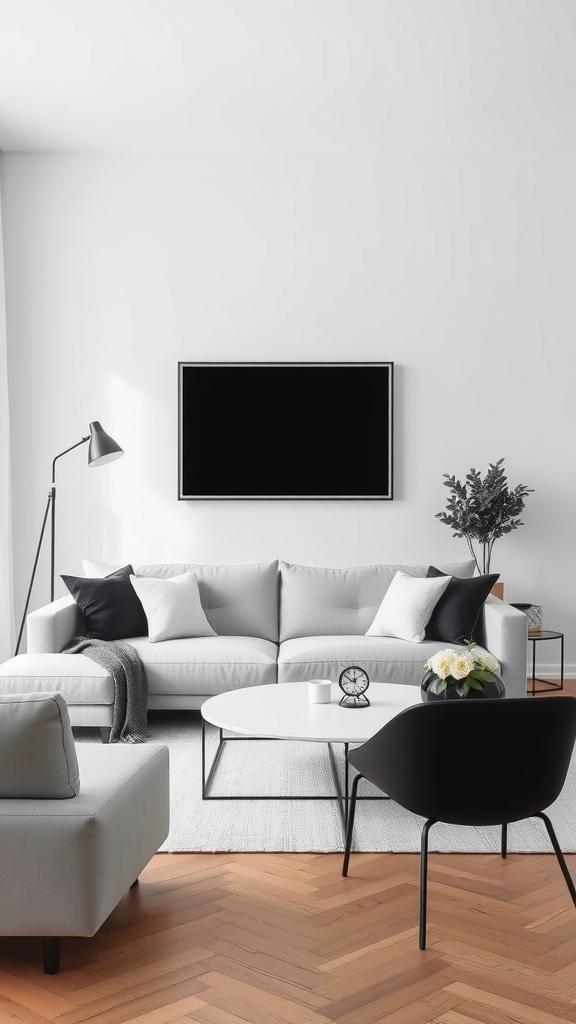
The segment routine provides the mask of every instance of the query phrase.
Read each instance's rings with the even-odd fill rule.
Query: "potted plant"
[[[445,512],[436,513],[436,518],[453,529],[453,537],[465,537],[479,574],[489,573],[493,545],[497,539],[524,524],[519,516],[525,506],[524,499],[533,489],[521,484],[510,490],[504,470],[503,458],[490,465],[484,477],[473,467],[467,475],[464,484],[449,474],[444,474],[444,485],[449,488],[450,494]],[[480,563],[473,544],[474,540],[482,547],[482,558]]]
[[[505,695],[504,685],[498,674],[500,667],[496,658],[470,640],[465,650],[444,649],[432,656],[424,663],[425,673],[421,686],[422,701],[468,698],[499,698]]]

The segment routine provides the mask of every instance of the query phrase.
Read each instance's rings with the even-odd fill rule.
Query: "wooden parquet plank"
[[[172,1004],[192,995],[199,995],[205,987],[202,981],[196,976],[192,976],[187,967],[182,967],[147,980],[135,983],[108,995],[87,1002],[73,1011],[59,1015],[60,1024],[77,1024],[89,1018],[93,1024],[114,1024],[121,1021],[136,1019],[143,1012],[147,1012],[153,1008]]]
[[[459,941],[473,937],[474,941],[485,948],[491,948],[495,951],[500,950],[504,956],[511,946],[531,955],[536,951],[543,955],[548,953],[557,945],[551,936],[528,931],[521,918],[517,918],[515,929],[504,927],[507,919],[495,916],[489,919],[485,914],[475,912],[473,907],[467,906],[462,908],[453,906],[446,911],[438,907],[428,911],[428,945],[431,949],[436,942],[451,937]]]
[[[206,1005],[195,1012],[181,1024],[258,1024],[252,1015],[240,1017],[236,1013],[230,1012],[220,1007],[216,1007],[212,1005]]]
[[[212,923],[216,932],[218,923],[214,923],[210,914],[206,913],[201,916],[192,916],[192,920],[185,920],[179,923],[173,922],[155,930],[151,930],[144,921],[132,928],[109,937],[105,943],[99,935],[99,941],[94,943],[87,939],[83,944],[86,948],[91,942],[90,957],[93,961],[101,960],[124,958],[128,960],[161,947],[165,940],[172,943],[180,938],[185,938],[196,946],[195,936],[207,931],[209,936],[213,939],[213,933],[208,930]],[[203,943],[199,937],[198,942]]]
[[[273,957],[281,965],[285,963],[287,970],[308,970],[315,959],[312,950],[295,948],[292,944],[288,947],[280,934],[273,940],[269,934],[265,937],[238,925],[224,926],[220,925],[217,940],[211,944],[211,949],[214,953],[226,956],[230,948],[240,951],[253,958],[269,956]]]
[[[250,915],[250,911],[244,902],[244,908],[242,913],[227,913],[223,910],[219,914],[218,937],[225,937],[230,934],[225,930],[228,928],[241,929],[249,942],[252,934],[272,943],[280,943],[285,945],[286,932],[278,922],[273,924]],[[291,933],[291,946],[294,950],[303,952],[317,950],[319,943],[317,939],[299,930],[293,929]]]
[[[486,1021],[485,1017],[480,1018],[475,1016],[473,1017],[465,1013],[452,1009],[434,1018],[433,1024],[481,1024],[481,1021]],[[500,1024],[514,1024],[513,1020],[510,1016],[498,1017]]]
[[[543,969],[542,959],[538,965],[536,957],[530,966],[521,964],[511,956],[490,953],[476,945],[463,943],[443,942],[433,948],[450,962],[451,970],[457,971],[461,977],[466,976],[469,982],[478,984],[485,977],[489,977],[491,989],[503,991],[509,994],[514,990],[526,993],[532,992],[536,997],[562,998],[562,983],[554,972]]]
[[[337,971],[326,973],[316,987],[318,992],[330,998],[331,1002],[344,1002],[353,998],[365,998],[365,994],[371,992],[374,997],[401,989],[405,981],[419,980],[421,976],[436,975],[442,971],[444,965],[442,959],[430,953],[422,953],[417,944],[405,942],[402,947],[389,948],[384,955],[380,952],[369,955],[365,958]]]
[[[38,1014],[50,1017],[54,1017],[74,1008],[74,1003],[69,999],[46,991],[45,986],[24,981],[9,974],[5,970],[0,970],[0,998],[10,1000],[21,1005]],[[40,942],[35,942],[39,963],[41,957]]]
[[[132,1015],[111,1017],[99,1016],[89,1018],[90,1024],[173,1024],[187,1015],[191,1012],[203,1007],[204,1003],[192,995],[176,1001],[172,1003],[136,1014],[131,1010]],[[88,1022],[88,1017],[83,1019]]]
[[[0,1021],[4,1024],[38,1024],[51,1024],[51,1020],[37,1013],[21,1003],[5,998],[0,995]]]
[[[229,875],[224,877],[224,885],[229,881],[233,884],[236,884],[238,877],[244,877],[257,882],[259,887],[264,891],[304,895],[309,895],[316,891],[316,887],[309,882],[282,876],[276,877],[268,871],[262,871],[239,864]]]
[[[364,988],[345,999],[334,1002],[323,1012],[338,1024],[378,1024],[394,1011],[400,1011],[407,1016],[413,1004],[423,1000],[426,994],[432,993],[438,986],[437,972],[434,963],[430,962],[421,968],[406,972],[391,979],[384,978],[381,983]]]
[[[504,923],[506,927],[514,927],[514,922],[518,915],[524,909],[514,902],[511,892],[501,892],[496,896],[484,888],[477,886],[461,885],[459,879],[454,885],[446,882],[438,883],[435,879],[432,871],[430,872],[428,882],[428,899],[430,904],[444,905],[451,903],[458,905],[474,905],[478,912],[490,916],[497,914],[500,920],[509,916],[509,921]]]
[[[443,1014],[434,1020],[431,1024],[533,1024],[533,1021],[520,1018],[515,1011],[508,1012],[501,1007],[494,1007],[466,1001],[458,1004],[458,1008],[453,1013],[460,1014],[460,1020],[457,1016],[454,1023],[448,1011],[446,1015],[446,1022]]]
[[[212,958],[214,953],[206,951],[201,959],[195,963],[190,950],[184,950],[177,955],[169,957],[156,958],[152,963],[112,976],[107,972],[104,980],[87,985],[75,994],[74,1000],[77,1005],[88,1005],[92,1003],[103,1003],[108,1000],[118,998],[118,993],[122,995],[132,987],[137,987],[139,991],[143,986],[152,987],[164,984],[165,980],[178,971],[182,971],[182,977],[191,978],[201,976],[206,970],[206,958]]]
[[[333,955],[334,951],[349,947],[350,942],[361,941],[362,932],[373,938],[374,930],[379,929],[383,937],[402,926],[403,921],[409,926],[418,917],[418,895],[415,889],[401,887],[389,891],[388,899],[377,899],[363,900],[356,903],[348,902],[331,913],[327,922],[325,915],[319,915],[316,931],[319,939],[324,942],[326,955]]]
[[[390,878],[376,879],[371,881],[358,879],[351,876],[342,879],[338,884],[338,888],[332,893],[327,896],[324,892],[318,899],[318,909],[322,912],[340,908],[345,904],[356,903],[372,896],[381,900],[385,898],[384,894],[389,890],[402,886],[407,887],[402,891],[411,892],[414,884],[414,878],[407,875],[402,875]]]
[[[325,1014],[324,1010],[320,1013],[272,993],[266,992],[258,986],[244,983],[218,972],[208,972],[205,980],[210,987],[203,994],[204,1001],[211,1005],[237,1014],[254,1024],[270,1024],[277,1021],[287,1024],[319,1024],[331,1020]]]
[[[308,966],[288,963],[285,955],[279,954],[273,950],[256,952],[232,942],[217,940],[212,947],[215,955],[224,958],[230,966],[235,964],[253,970],[256,977],[269,978],[271,986],[274,981],[284,982],[305,988],[312,988],[315,980],[314,963],[312,958],[308,958]],[[216,969],[212,961],[210,965],[211,970]]]
[[[413,947],[414,942],[418,940],[418,926],[416,926],[378,941],[362,945],[355,942],[354,947],[348,953],[331,960],[327,959],[319,965],[319,970],[323,972],[337,971],[372,953],[380,953],[392,947],[397,949],[406,943]]]
[[[243,964],[238,960],[232,960],[222,956],[215,955],[211,961],[210,968],[213,972],[218,972],[238,981],[289,1000],[295,1004],[318,1009],[326,1005],[326,998],[318,993],[314,984],[315,976],[310,979],[310,984],[306,987],[296,981],[292,981],[272,975],[264,967],[261,971],[258,966]]]
[[[197,949],[205,950],[205,955],[212,955],[209,949],[209,944],[214,938],[214,932],[197,932],[192,936],[187,932],[171,938],[167,932],[161,941],[144,950],[127,947],[122,956],[113,954],[112,947],[108,957],[93,959],[89,940],[66,939],[63,943],[63,960],[67,971],[68,967],[69,949],[82,941],[83,956],[81,969],[85,976],[87,985],[92,985],[99,979],[120,977],[134,970],[144,969],[148,966],[170,962],[172,958],[190,950],[190,961],[195,963]],[[195,939],[203,945],[196,947]]]
[[[398,1006],[390,1011],[390,1003],[386,1004],[382,1007],[374,1007],[375,1011],[380,1014],[374,1020],[374,1024],[424,1024],[430,1024],[437,1019],[428,996],[424,995],[423,999],[419,998],[407,1004]],[[460,999],[440,992],[437,1012],[442,1013],[460,1003]],[[480,1024],[476,1020],[473,1024]]]
[[[462,932],[459,941],[454,941],[452,936],[448,939],[439,939],[433,942],[434,951],[441,955],[452,965],[460,964],[463,966],[469,963],[478,964],[479,960],[486,963],[488,970],[491,963],[500,965],[509,964],[509,969],[519,976],[536,972],[557,976],[558,972],[553,962],[539,950],[536,937],[529,949],[520,948],[516,942],[507,943],[501,939],[482,941],[474,929],[470,929],[467,933]]]
[[[512,1019],[520,1024],[572,1024],[576,1016],[567,1016],[565,1007],[551,1012],[541,1006],[532,1006],[523,1000],[512,999],[507,996],[494,993],[487,989],[482,989],[458,982],[447,986],[447,991],[465,998],[478,1004],[479,1008],[486,1007],[504,1013],[508,1013]]]

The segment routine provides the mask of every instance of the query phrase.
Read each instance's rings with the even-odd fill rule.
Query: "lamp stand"
[[[27,613],[35,577],[49,512],[51,511],[51,563],[50,586],[50,601],[54,601],[55,564],[56,485],[55,481],[57,460],[75,448],[90,440],[90,434],[55,456],[52,465],[52,482],[49,492],[33,566],[23,613],[16,645],[14,656],[18,654],[26,620]]]

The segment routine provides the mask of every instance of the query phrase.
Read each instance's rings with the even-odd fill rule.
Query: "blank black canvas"
[[[179,499],[392,499],[393,493],[393,363],[179,363]]]

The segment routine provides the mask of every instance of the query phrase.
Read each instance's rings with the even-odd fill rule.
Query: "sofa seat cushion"
[[[83,654],[46,653],[17,655],[0,665],[0,693],[6,694],[56,691],[60,693],[68,705],[112,705],[114,701],[114,684],[112,678],[105,668]]]
[[[216,637],[184,638],[151,643],[144,637],[132,638],[128,641],[136,650],[145,666],[148,682],[149,695],[191,694],[211,695],[247,686],[277,683],[276,663],[278,645],[262,638],[243,636],[214,636]]]
[[[423,662],[439,650],[449,647],[458,650],[462,649],[462,645],[431,642],[416,643],[388,637],[346,635],[325,636],[297,638],[286,641],[280,645],[278,664],[278,682],[293,682],[310,678],[330,678],[336,683],[342,669],[355,663],[365,669],[372,681],[420,685],[424,674]]]

